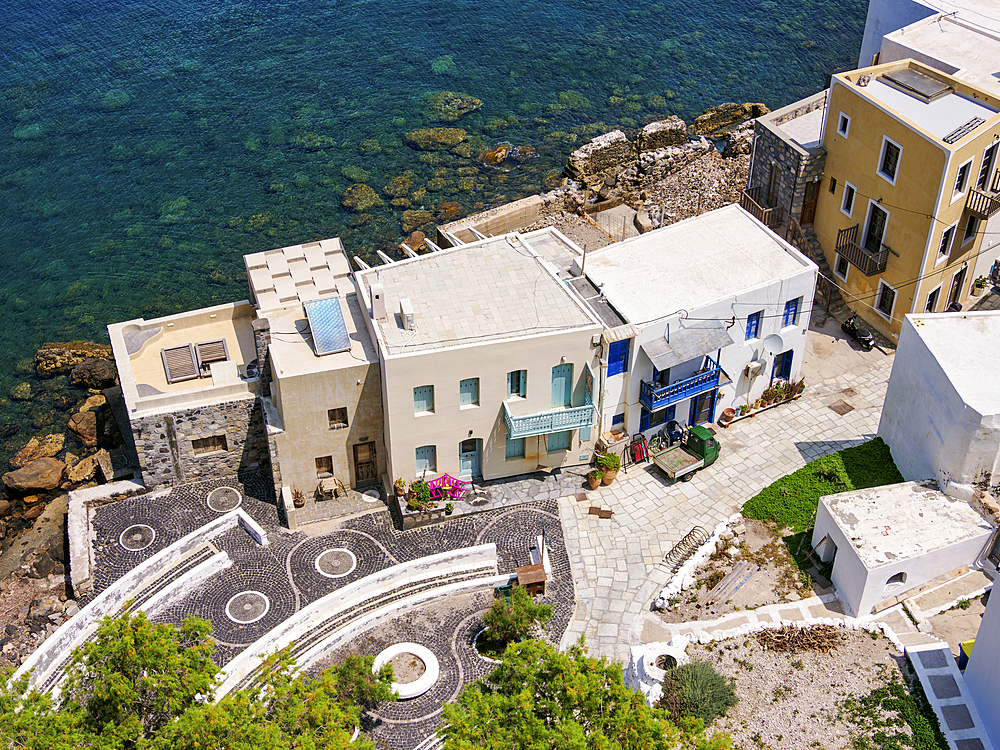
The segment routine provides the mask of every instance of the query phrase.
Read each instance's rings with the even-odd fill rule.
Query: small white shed
[[[967,502],[945,495],[935,482],[905,482],[897,484],[827,496],[820,498],[812,542],[824,562],[833,561],[832,581],[848,615],[861,616],[869,614],[874,606],[965,565],[973,565],[984,552],[994,531],[994,526]]]

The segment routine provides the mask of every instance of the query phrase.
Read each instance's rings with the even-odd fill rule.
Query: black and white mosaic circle
[[[223,486],[214,489],[207,495],[207,504],[210,509],[216,512],[222,513],[229,512],[238,508],[242,502],[242,497],[239,491],[232,487],[227,486]]]
[[[315,568],[319,574],[328,578],[340,578],[349,574],[357,567],[357,559],[354,553],[345,548],[332,548],[324,551],[315,559]]]
[[[239,624],[247,624],[255,622],[265,616],[270,608],[270,601],[267,596],[257,591],[250,590],[239,593],[230,598],[226,606],[226,615],[232,621]]]
[[[125,549],[129,551],[140,551],[151,545],[155,539],[156,533],[152,527],[144,524],[135,524],[125,529],[119,537],[119,544]]]

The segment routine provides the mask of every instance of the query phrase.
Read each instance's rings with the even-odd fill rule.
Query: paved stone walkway
[[[588,494],[588,502],[577,502],[573,495],[559,499],[559,508],[576,585],[577,609],[563,640],[564,647],[584,635],[591,652],[628,662],[630,628],[668,579],[668,572],[659,565],[664,555],[696,524],[709,530],[739,511],[743,503],[772,482],[816,458],[872,438],[876,432],[894,351],[861,352],[841,334],[838,323],[833,318],[809,332],[802,374],[806,379],[806,390],[801,398],[736,423],[727,429],[714,428],[722,447],[719,460],[686,483],[671,483],[653,465],[637,464],[620,473],[615,483]],[[592,504],[613,510],[611,519],[600,519],[587,513]],[[851,408],[842,415],[828,407],[839,402]]]

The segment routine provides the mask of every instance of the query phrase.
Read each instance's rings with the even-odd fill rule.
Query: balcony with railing
[[[969,191],[966,204],[966,209],[980,219],[985,220],[991,217],[1000,210],[1000,190],[983,191],[973,187]],[[996,173],[1000,176],[1000,170]]]
[[[718,363],[710,357],[705,356],[705,367],[699,372],[687,378],[663,386],[659,386],[643,379],[640,384],[640,403],[650,412],[656,411],[678,402],[692,397],[713,389],[719,386],[722,370]]]
[[[783,211],[781,206],[769,207],[762,206],[761,187],[748,188],[742,191],[740,197],[740,206],[766,226],[773,228],[782,225]]]
[[[593,424],[595,408],[592,404],[576,407],[565,407],[519,416],[512,414],[510,405],[506,400],[503,404],[505,424],[509,438],[514,439],[548,434],[576,429],[585,429]]]
[[[838,231],[836,248],[836,252],[867,276],[871,276],[885,271],[889,254],[893,251],[886,244],[880,243],[877,250],[873,250],[858,243],[859,225],[855,225]]]

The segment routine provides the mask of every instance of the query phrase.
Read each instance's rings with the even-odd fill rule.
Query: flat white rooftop
[[[777,279],[791,276],[812,265],[803,256],[735,204],[608,246],[587,256],[585,274],[629,323],[640,324],[686,309],[690,310],[767,284]]]
[[[936,15],[917,22],[885,36],[882,43],[880,62],[889,62],[910,57],[914,57],[942,70],[969,84],[1000,97],[1000,11],[993,3],[993,11],[997,17],[992,31],[982,27],[969,24],[953,17]]]
[[[559,256],[557,245],[566,244],[566,252],[574,255],[579,252],[554,230],[546,228],[522,235],[506,235],[362,271],[356,275],[368,306],[371,299],[370,288],[373,283],[382,283],[387,316],[375,321],[388,356],[448,347],[468,345],[496,339],[513,338],[575,328],[601,328],[601,324],[558,276],[558,269],[550,259]],[[403,329],[400,313],[401,299],[409,299],[416,323],[412,330]]]
[[[915,557],[991,531],[993,527],[969,503],[945,495],[932,483],[907,482],[887,486],[841,493],[821,498],[840,528],[853,543],[854,550],[866,568],[871,569]]]
[[[804,148],[813,148],[822,145],[822,129],[826,108],[823,106],[775,126],[790,138]]]
[[[987,122],[997,114],[997,109],[958,93],[950,93],[930,102],[926,102],[891,86],[876,77],[864,88],[855,83],[855,88],[866,93],[867,97],[893,110],[913,124],[940,140],[977,116]],[[972,130],[971,135],[977,135],[983,130]]]
[[[1000,414],[1000,378],[996,377],[997,367],[997,354],[1000,350],[1000,312],[987,311],[983,312],[929,314],[908,316],[921,340],[933,356],[965,403],[983,416]]]

